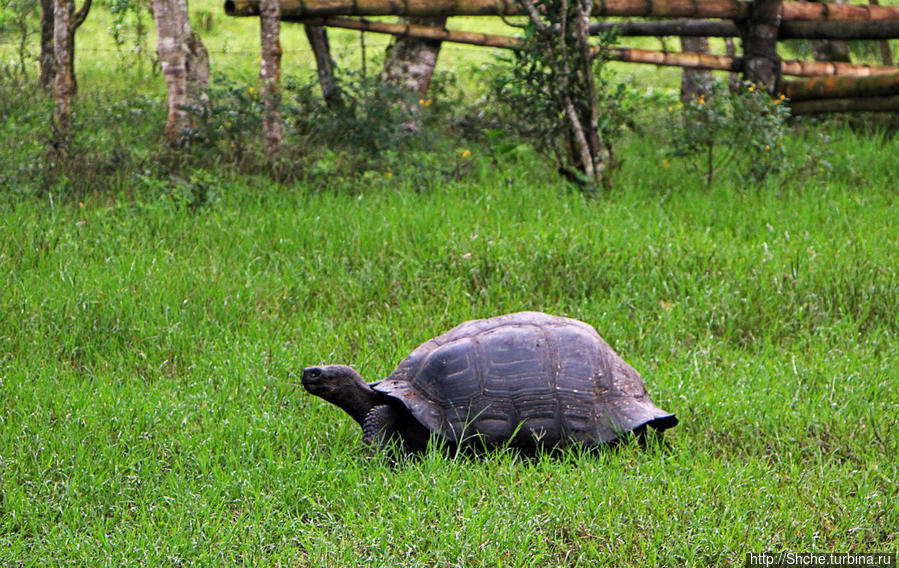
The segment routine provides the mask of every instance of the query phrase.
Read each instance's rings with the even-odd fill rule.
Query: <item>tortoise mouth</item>
[[[322,381],[314,381],[302,380],[302,384],[305,390],[310,394],[320,397],[327,397],[334,389],[333,385]]]

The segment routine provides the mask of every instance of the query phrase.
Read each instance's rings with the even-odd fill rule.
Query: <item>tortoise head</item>
[[[301,382],[308,392],[342,408],[361,424],[367,414],[378,402],[379,397],[356,370],[348,366],[343,365],[309,366],[303,370]]]

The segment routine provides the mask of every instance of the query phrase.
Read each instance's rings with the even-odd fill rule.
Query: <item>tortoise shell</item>
[[[406,357],[388,377],[371,385],[375,390],[399,400],[423,426],[456,445],[479,439],[488,446],[508,442],[517,447],[562,446],[573,440],[585,445],[614,442],[624,433],[643,431],[647,425],[662,430],[678,424],[675,415],[662,410],[652,403],[640,375],[614,352],[591,325],[572,319],[533,312],[522,312],[492,318],[468,321],[423,344]]]

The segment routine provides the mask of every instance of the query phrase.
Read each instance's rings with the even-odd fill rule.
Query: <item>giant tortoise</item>
[[[344,409],[362,426],[364,443],[378,448],[394,439],[410,452],[424,451],[433,436],[453,447],[477,444],[489,447],[505,444],[524,450],[558,447],[573,443],[591,446],[613,443],[628,434],[642,434],[648,425],[660,431],[677,425],[676,415],[663,411],[652,403],[640,375],[601,338],[592,326],[573,319],[534,312],[524,312],[465,322],[416,348],[386,379],[367,384],[356,370],[344,365],[313,366],[303,370],[302,382],[307,391]]]

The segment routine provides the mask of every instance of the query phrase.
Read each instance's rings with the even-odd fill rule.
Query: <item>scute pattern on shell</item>
[[[588,445],[615,441],[621,434],[650,424],[661,429],[675,425],[677,418],[653,405],[638,373],[618,356],[590,325],[576,320],[534,312],[523,312],[491,318],[466,322],[423,344],[402,361],[389,377],[373,385],[375,389],[399,399],[424,426],[455,444],[464,443],[479,436],[488,446],[511,440],[513,446],[526,447],[563,445],[572,440]]]

